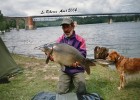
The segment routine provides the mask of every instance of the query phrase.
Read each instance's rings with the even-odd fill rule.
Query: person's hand
[[[54,61],[54,57],[53,59],[52,55],[45,53],[48,57],[49,55],[49,59],[52,61]]]
[[[49,55],[50,60],[53,61],[54,61],[54,57],[53,59],[52,55]]]
[[[76,67],[80,65],[79,62],[76,61],[76,62],[71,65],[74,67]]]

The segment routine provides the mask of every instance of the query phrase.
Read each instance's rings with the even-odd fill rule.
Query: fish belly
[[[66,55],[62,54],[54,53],[53,55],[54,61],[62,65],[71,66],[73,66],[71,65],[77,61],[74,57],[73,55],[65,54]]]

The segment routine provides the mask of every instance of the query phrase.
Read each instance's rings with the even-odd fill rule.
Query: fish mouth
[[[43,44],[45,45],[38,46],[33,49],[44,51],[42,52],[47,52],[51,50],[52,48],[53,50],[53,44]]]
[[[56,42],[49,42],[51,43],[46,43],[46,44],[35,47],[34,49],[39,50],[43,50],[43,52],[45,48],[52,48],[54,43]]]
[[[45,51],[44,46],[45,45],[40,45],[42,46],[38,46],[33,49],[38,50],[40,50],[44,52]]]

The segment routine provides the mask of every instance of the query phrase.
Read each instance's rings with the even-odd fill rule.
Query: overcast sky
[[[140,0],[0,0],[0,9],[4,16],[24,16],[42,15],[62,14],[77,14],[102,13],[116,13],[133,12],[140,12]],[[61,10],[67,10],[70,8],[77,8],[77,10],[76,11],[66,12],[60,13]],[[46,10],[56,11],[54,12],[56,13],[51,13],[47,12],[46,14]],[[42,10],[45,13],[41,14]]]

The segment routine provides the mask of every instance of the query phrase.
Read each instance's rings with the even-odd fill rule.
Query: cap
[[[69,24],[73,23],[73,20],[70,18],[64,18],[61,24],[61,25],[65,24]]]

